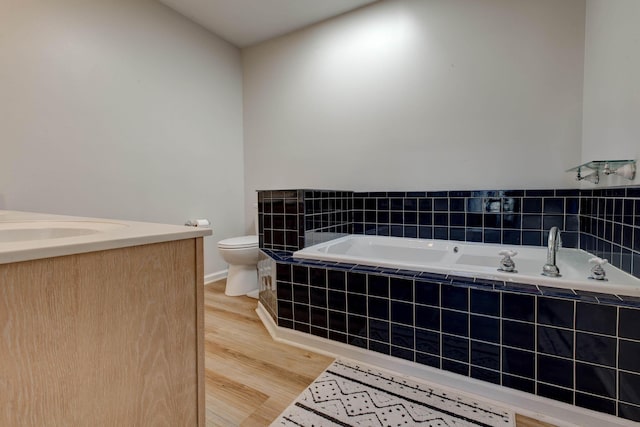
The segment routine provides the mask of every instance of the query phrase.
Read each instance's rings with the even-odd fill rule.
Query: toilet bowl
[[[221,240],[218,244],[218,249],[222,257],[229,266],[225,294],[229,296],[234,296],[245,295],[250,292],[258,289],[257,264],[259,256],[258,241],[258,235],[250,235],[248,236],[237,237]]]

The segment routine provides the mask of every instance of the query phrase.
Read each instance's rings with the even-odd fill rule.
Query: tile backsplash
[[[346,234],[363,234],[504,244],[546,246],[549,228],[556,225],[562,232],[563,247],[577,247],[608,259],[612,265],[640,278],[640,186],[589,190],[567,189],[401,192],[361,192],[301,189],[295,190],[259,191],[260,248],[267,249],[293,251]]]
[[[581,190],[579,223],[580,227],[580,248],[608,260],[612,265],[640,278],[640,187],[627,187],[625,188],[616,188],[589,190]]]
[[[277,250],[295,251],[304,246],[304,190],[278,190],[276,191],[258,191],[258,200],[259,242],[259,247]]]
[[[309,246],[348,234],[353,233],[352,217],[353,192],[348,191],[304,190],[305,246]]]
[[[341,235],[353,233],[352,216],[353,192],[349,191],[323,190],[301,190],[292,190],[258,191],[258,205],[259,237],[260,247],[275,250],[293,251],[337,237]]]
[[[563,231],[562,238],[564,247],[578,247],[578,223],[579,195],[578,190],[517,190],[503,191],[492,191],[407,192],[380,192],[354,193],[354,233],[390,236],[520,245],[545,245],[550,227],[556,226]]]

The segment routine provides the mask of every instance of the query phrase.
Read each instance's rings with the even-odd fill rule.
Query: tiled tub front
[[[275,260],[277,281],[277,325],[482,380],[640,422],[640,301],[635,298],[518,284],[451,277],[426,273],[377,268],[362,268],[346,264],[331,265],[294,260],[288,253],[268,251],[264,253]]]

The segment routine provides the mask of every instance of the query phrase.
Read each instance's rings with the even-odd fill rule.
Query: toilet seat
[[[258,235],[249,235],[247,236],[235,237],[222,240],[218,242],[218,247],[222,249],[238,249],[253,248],[258,247]]]

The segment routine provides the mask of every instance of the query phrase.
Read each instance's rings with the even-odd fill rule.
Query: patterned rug
[[[515,413],[478,400],[460,396],[430,387],[429,385],[379,371],[358,363],[342,360],[336,360],[270,425],[273,426],[411,426],[447,427],[452,426],[498,426],[511,427],[515,426]]]

